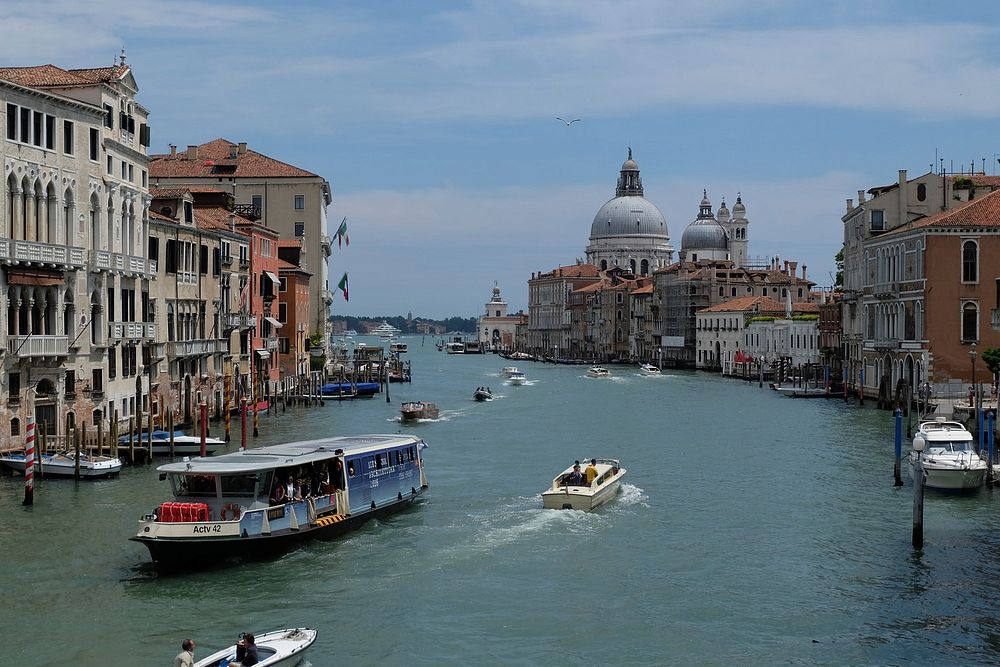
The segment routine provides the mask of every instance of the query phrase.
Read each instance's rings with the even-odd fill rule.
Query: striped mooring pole
[[[25,444],[25,470],[24,474],[25,482],[25,492],[23,505],[28,506],[33,505],[33,484],[35,453],[35,426],[33,413],[28,415],[27,422]]]

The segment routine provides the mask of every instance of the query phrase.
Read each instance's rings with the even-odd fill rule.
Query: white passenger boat
[[[64,451],[44,454],[35,458],[35,469],[44,477],[75,477],[76,471],[76,452]],[[94,479],[114,476],[118,475],[122,467],[122,463],[120,459],[108,456],[96,455],[80,451],[80,478]],[[14,452],[0,455],[0,463],[7,467],[23,474],[27,465],[27,459],[24,452]]]
[[[255,667],[273,667],[278,666],[289,667],[300,664],[306,651],[316,641],[317,631],[309,628],[292,628],[290,629],[278,630],[255,636],[254,640],[258,653],[258,661]],[[233,646],[219,651],[195,663],[195,667],[238,667],[243,656],[242,646],[238,642]]]
[[[590,511],[612,499],[619,490],[621,481],[627,471],[614,459],[584,459],[585,462],[594,461],[586,467],[593,466],[597,471],[591,483],[572,484],[568,481],[578,463],[569,467],[555,477],[549,489],[542,493],[543,507],[549,509],[572,509]],[[587,471],[581,471],[585,477]]]
[[[508,384],[512,386],[520,386],[525,384],[527,380],[526,376],[521,371],[515,371],[508,376]]]
[[[408,344],[403,342],[392,342],[389,347],[389,351],[395,353],[400,354],[408,352]]]
[[[404,402],[401,406],[400,412],[401,414],[400,421],[413,421],[421,419],[437,419],[439,416],[439,408],[433,403],[420,401],[414,402]]]
[[[378,336],[382,338],[389,339],[402,332],[401,330],[389,324],[384,320],[383,323],[370,331],[370,335]]]
[[[464,342],[458,342],[455,341],[446,343],[445,347],[445,351],[449,354],[465,354],[466,347]]]
[[[919,455],[925,474],[925,485],[930,488],[945,490],[963,490],[976,489],[983,485],[988,464],[981,459],[974,449],[973,436],[960,422],[947,420],[942,416],[932,421],[921,422],[916,437],[924,438],[925,448],[921,454],[911,450],[909,457],[909,468],[911,480],[914,476],[915,464]]]
[[[595,378],[602,378],[611,376],[611,372],[607,369],[603,367],[599,366],[594,366],[589,369],[586,373],[588,377]]]
[[[160,478],[170,480],[174,500],[164,502],[140,519],[137,532],[131,539],[145,545],[158,569],[218,567],[232,557],[252,558],[279,553],[300,542],[315,538],[333,537],[358,527],[370,518],[381,517],[405,508],[427,489],[420,451],[426,446],[421,439],[408,435],[372,435],[353,437],[336,437],[262,447],[213,457],[198,457],[159,466]],[[285,494],[289,483],[294,493],[290,499]]]
[[[512,373],[520,372],[518,368],[513,366],[509,366],[503,368],[501,372],[502,376],[508,378],[510,377]]]
[[[643,363],[639,368],[641,374],[647,376],[661,375],[661,370],[657,366],[647,363]]]

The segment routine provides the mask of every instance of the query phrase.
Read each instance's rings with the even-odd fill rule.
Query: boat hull
[[[263,667],[291,666],[299,664],[303,659],[305,652],[315,641],[317,634],[315,630],[308,628],[295,628],[266,633],[255,637],[255,643],[260,652],[258,666]],[[197,662],[194,667],[224,667],[236,661],[236,647],[232,646],[215,653]]]
[[[408,496],[374,509],[359,513],[333,517],[340,520],[322,520],[313,525],[304,526],[297,530],[288,529],[268,535],[240,536],[213,538],[208,537],[195,540],[188,538],[145,538],[137,536],[128,539],[146,545],[156,569],[164,571],[202,569],[225,566],[230,559],[239,558],[256,560],[269,558],[284,553],[302,543],[317,539],[332,539],[357,528],[371,519],[384,517],[404,510],[423,494],[427,487],[423,486]]]
[[[75,463],[71,460],[54,462],[47,457],[42,457],[40,460],[36,459],[35,468],[40,476],[50,478],[76,478]],[[79,476],[83,479],[98,479],[117,476],[120,472],[122,467],[121,461],[117,459],[92,463],[85,461],[81,463]],[[26,467],[26,461],[22,458],[9,458],[5,457],[1,462],[7,467],[23,475]]]
[[[936,468],[929,464],[923,464],[925,475],[925,487],[942,490],[959,491],[964,491],[977,489],[983,485],[985,479],[986,467],[968,469],[946,468]],[[911,480],[914,478],[914,467],[911,461],[909,468]]]
[[[620,479],[603,487],[594,493],[587,487],[577,487],[571,486],[563,487],[558,490],[549,490],[542,494],[544,509],[571,509],[583,511],[591,511],[611,500],[620,491]]]

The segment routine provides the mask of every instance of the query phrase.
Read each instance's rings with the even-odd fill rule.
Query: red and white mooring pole
[[[33,485],[35,450],[35,425],[33,415],[29,415],[27,421],[25,444],[25,469],[24,473],[25,483],[25,492],[23,505],[33,505]]]

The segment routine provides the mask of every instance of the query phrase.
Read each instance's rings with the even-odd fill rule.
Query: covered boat
[[[660,368],[652,364],[645,363],[640,366],[640,374],[647,376],[653,376],[662,374]]]
[[[911,480],[915,473],[915,465],[919,456],[925,475],[925,485],[930,488],[945,490],[972,490],[983,486],[988,465],[975,451],[972,434],[960,422],[947,420],[942,416],[932,421],[921,422],[914,440],[923,437],[925,449],[922,453],[911,451],[909,457],[909,469]]]
[[[286,667],[297,665],[303,660],[305,652],[316,641],[317,631],[309,628],[293,628],[274,631],[255,636],[254,640],[258,653],[258,661],[255,667],[274,667],[279,665]],[[236,667],[243,656],[242,637],[235,645],[217,652],[195,663],[195,667]]]
[[[437,419],[439,415],[438,407],[434,403],[419,401],[414,402],[404,402],[401,406],[400,412],[401,416],[401,421],[413,421],[421,419]]]
[[[322,385],[321,392],[324,397],[336,397],[341,395],[372,396],[380,391],[380,384],[377,382],[358,382],[356,383],[344,382],[338,383],[327,383]]]
[[[593,378],[602,378],[611,376],[611,372],[607,369],[603,367],[599,366],[594,366],[587,370],[586,376]]]
[[[76,452],[63,451],[61,452],[43,454],[35,457],[35,470],[40,472],[43,477],[76,477]],[[122,462],[118,458],[100,455],[94,455],[81,450],[79,457],[80,461],[80,478],[94,479],[117,476],[122,468]],[[8,452],[0,456],[0,464],[23,474],[28,463],[25,452]]]
[[[158,466],[161,478],[170,481],[174,499],[164,502],[140,519],[137,533],[131,539],[147,546],[155,564],[163,569],[221,566],[229,557],[257,557],[278,553],[300,542],[317,537],[334,537],[372,519],[403,509],[427,489],[420,451],[426,446],[421,439],[407,435],[371,435],[354,437],[337,437],[263,447],[204,458],[199,457]]]
[[[612,499],[619,490],[621,480],[627,472],[616,459],[584,459],[593,462],[587,465],[588,471],[592,466],[596,471],[589,485],[586,481],[587,471],[579,470],[580,466],[578,461],[555,477],[549,489],[542,493],[543,507],[549,509],[571,509],[590,511]],[[573,481],[574,471],[579,471],[584,478],[580,481]]]

